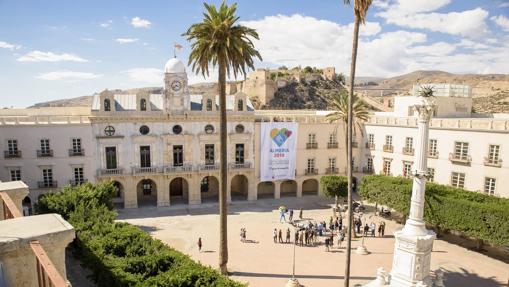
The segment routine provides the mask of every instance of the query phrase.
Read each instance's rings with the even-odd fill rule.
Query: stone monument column
[[[436,236],[434,232],[426,230],[424,220],[425,187],[427,178],[427,162],[429,122],[433,111],[433,106],[429,100],[429,98],[419,97],[420,103],[414,106],[418,121],[418,134],[416,143],[415,166],[415,170],[413,176],[413,181],[410,213],[403,229],[395,232],[395,246],[391,278],[389,287],[432,286],[430,274],[430,266],[431,252],[434,240]]]

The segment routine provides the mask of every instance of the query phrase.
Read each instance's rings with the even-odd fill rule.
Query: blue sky
[[[0,1],[0,80],[2,107],[23,107],[38,102],[93,94],[104,89],[162,86],[162,68],[173,53],[173,43],[180,43],[185,47],[176,55],[186,62],[190,46],[180,35],[193,23],[201,21],[203,9],[202,1]],[[361,28],[358,75],[388,77],[421,69],[440,70],[457,73],[509,73],[509,0],[378,0],[370,7],[366,25]],[[292,1],[288,0],[268,1],[238,1],[238,13],[243,24],[257,29],[261,38],[256,44],[264,60],[256,63],[257,67],[309,65],[318,67],[335,66],[338,72],[348,73],[351,50],[352,9],[338,1]],[[194,75],[188,69],[190,82],[213,81],[215,74],[209,80]],[[221,1],[207,1],[217,4]]]

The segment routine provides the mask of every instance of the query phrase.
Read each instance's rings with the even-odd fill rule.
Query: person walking
[[[303,209],[301,208],[299,212],[299,219],[302,220],[303,216]]]
[[[286,221],[286,217],[285,216],[286,210],[282,209],[280,211],[280,222],[282,222]]]
[[[294,237],[294,244],[297,245],[299,240],[299,233],[296,229]]]
[[[293,216],[294,212],[293,209],[290,209],[289,212],[289,221],[292,222],[293,222]]]
[[[200,254],[201,253],[202,245],[202,240],[200,236],[197,243],[199,250]]]
[[[329,240],[331,239],[327,238],[325,240],[325,251],[328,252],[329,252]]]
[[[367,235],[369,231],[369,225],[366,223],[364,227],[364,234],[363,232],[364,236],[368,236]]]
[[[379,224],[378,229],[378,237],[381,237],[382,229],[382,224]]]
[[[376,228],[376,224],[373,222],[371,222],[370,226],[371,236],[374,237],[375,237]]]
[[[283,243],[282,232],[282,231],[280,228],[278,234],[278,239],[279,243]]]
[[[300,246],[303,246],[304,244],[304,237],[303,232],[300,232],[299,240],[300,242]]]
[[[286,232],[286,243],[290,243],[290,237],[291,235],[289,227]]]
[[[342,246],[342,242],[343,242],[345,238],[345,234],[344,230],[340,230],[338,238],[338,242],[339,250]]]
[[[275,228],[273,232],[273,237],[274,243],[277,243],[277,229]]]
[[[384,237],[385,232],[385,228],[386,226],[384,221],[382,221],[381,226],[382,227],[381,232],[381,236]]]

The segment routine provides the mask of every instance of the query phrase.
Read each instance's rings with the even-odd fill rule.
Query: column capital
[[[417,116],[420,122],[428,122],[432,116],[434,105],[424,104],[420,105],[417,105],[413,106],[413,109],[416,113],[417,111]]]

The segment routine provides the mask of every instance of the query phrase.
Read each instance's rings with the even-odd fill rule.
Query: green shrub
[[[98,286],[118,287],[129,286],[192,287],[212,286],[240,287],[245,285],[234,281],[212,269],[196,263],[188,256],[167,246],[158,240],[134,226],[126,223],[115,222],[116,214],[112,209],[112,200],[115,190],[111,183],[99,183],[95,185],[86,184],[75,187],[66,187],[60,192],[43,196],[39,201],[37,208],[40,213],[54,212],[60,214],[74,226],[76,233],[76,238],[73,245],[75,254],[92,273],[92,278],[97,282]]]
[[[426,187],[424,217],[427,224],[439,230],[451,231],[458,231],[469,237],[482,240],[494,245],[509,245],[509,199],[500,198],[449,186],[431,183],[427,183]],[[388,206],[408,217],[412,187],[412,180],[401,177],[391,177],[379,175],[363,176],[359,193],[363,199]]]
[[[320,177],[320,186],[322,193],[328,197],[332,198],[336,196],[341,197],[346,197],[348,192],[348,182],[347,177],[344,176],[330,175]]]

